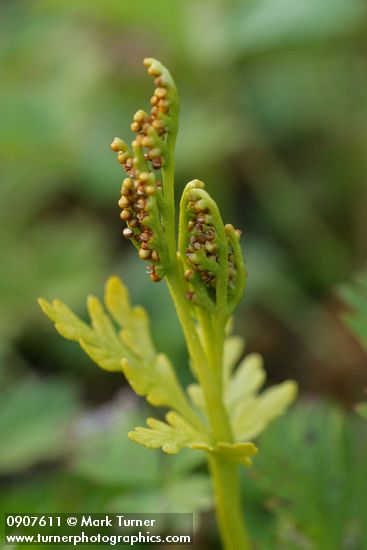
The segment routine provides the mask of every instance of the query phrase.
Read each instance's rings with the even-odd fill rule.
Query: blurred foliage
[[[2,511],[88,511],[113,512],[117,510],[166,512],[191,511],[195,513],[198,541],[213,528],[212,522],[199,527],[197,514],[211,507],[211,494],[208,478],[203,470],[203,457],[195,453],[166,457],[159,451],[148,451],[137,446],[124,435],[131,425],[143,421],[128,393],[123,392],[116,400],[94,410],[74,415],[74,423],[65,431],[65,419],[55,415],[40,428],[38,411],[27,406],[27,426],[30,433],[38,432],[38,442],[49,438],[49,425],[52,421],[59,443],[54,452],[42,445],[35,456],[26,438],[23,443],[26,450],[30,449],[29,462],[16,462],[16,450],[1,459],[2,472],[24,472],[11,480],[1,502]],[[347,415],[337,406],[319,402],[303,401],[261,436],[259,444],[261,450],[252,469],[243,471],[243,481],[246,498],[246,512],[250,521],[251,534],[260,550],[280,549],[340,550],[365,548],[367,541],[367,533],[364,517],[367,441],[366,424],[353,415]],[[18,426],[15,420],[0,432],[4,438]],[[40,396],[46,382],[34,381],[34,394]],[[31,466],[48,462],[48,468],[31,468]],[[206,548],[204,539],[199,548]],[[60,394],[68,395],[63,387]],[[24,412],[23,405],[17,408]],[[40,406],[46,404],[40,399]]]
[[[367,275],[366,272],[359,276],[354,284],[345,285],[341,287],[340,292],[341,295],[349,309],[349,311],[343,315],[343,320],[367,350]],[[355,406],[355,410],[363,417],[367,419],[367,403],[360,403]],[[365,393],[367,393],[367,387],[365,387]]]
[[[76,402],[73,387],[57,380],[37,382],[31,378],[12,385],[8,386],[1,392],[2,412],[0,419],[0,433],[1,441],[5,442],[0,458],[0,474],[6,474],[19,472],[36,464],[41,460],[50,460],[65,453],[65,432],[66,428],[76,413]]]
[[[367,273],[365,273],[359,277],[355,284],[346,285],[341,288],[341,295],[349,309],[351,310],[343,315],[344,320],[361,342],[367,349]]]
[[[367,403],[361,403],[356,406],[356,410],[363,418],[367,419]]]
[[[118,399],[92,411],[76,412],[75,406],[69,407],[71,398],[65,386],[59,380],[57,386],[34,380],[27,388],[33,392],[20,402],[22,388],[14,388],[13,403],[6,403],[0,430],[2,441],[8,441],[9,445],[1,456],[1,474],[18,473],[2,496],[0,508],[1,512],[44,512],[70,512],[82,510],[88,512],[114,512],[123,510],[131,512],[195,512],[195,528],[200,528],[199,517],[200,512],[210,509],[212,500],[210,484],[208,476],[195,470],[204,462],[201,452],[193,458],[185,453],[168,461],[159,454],[140,448],[127,438],[126,433],[135,423],[143,422],[142,414],[137,411],[135,402],[123,395]],[[20,419],[25,417],[26,421],[19,427]],[[175,527],[181,521],[177,516]],[[73,425],[68,421],[74,416]]]
[[[347,415],[335,405],[314,401],[298,403],[291,413],[279,420],[274,427],[263,435],[259,443],[261,449],[251,476],[244,485],[251,496],[248,502],[248,510],[257,540],[265,542],[259,544],[259,548],[323,550],[361,549],[367,547],[367,528],[365,520],[365,482],[367,474],[367,425],[355,415]],[[264,529],[264,524],[269,524],[269,529]]]
[[[123,379],[99,373],[73,346],[59,341],[37,310],[37,296],[58,297],[80,310],[86,294],[100,288],[104,279],[113,272],[121,274],[131,290],[133,300],[148,307],[157,349],[168,354],[183,373],[186,359],[177,320],[163,285],[151,286],[140,262],[132,257],[121,238],[117,204],[121,174],[107,147],[113,137],[128,127],[130,117],[150,91],[140,61],[147,55],[162,59],[171,69],[181,90],[182,112],[177,154],[177,188],[195,177],[205,180],[227,219],[246,231],[244,242],[250,276],[247,297],[238,315],[236,332],[247,336],[248,349],[263,352],[271,381],[298,377],[302,387],[323,396],[330,393],[349,404],[360,398],[367,383],[366,356],[340,321],[341,306],[333,289],[362,269],[366,263],[367,137],[366,5],[359,0],[176,0],[104,0],[10,0],[2,0],[0,24],[1,96],[0,154],[1,172],[0,204],[2,269],[0,275],[0,359],[9,366],[2,391],[2,435],[9,439],[9,448],[0,452],[5,490],[1,498],[3,510],[100,510],[115,498],[127,499],[130,490],[112,482],[119,466],[103,468],[102,457],[114,461],[120,444],[122,455],[136,461],[134,444],[120,436],[104,455],[98,448],[98,432],[84,439],[74,433],[80,418],[78,410],[112,400]],[[329,548],[339,534],[347,549],[367,546],[365,527],[359,518],[367,503],[361,489],[365,483],[366,434],[356,418],[322,407],[298,410],[262,437],[263,450],[252,472],[257,483],[246,483],[252,524],[261,548]],[[153,479],[139,494],[151,504],[164,486],[171,502],[185,493],[190,508],[191,492],[181,489],[204,480],[188,478],[168,471],[165,461],[156,476],[153,454],[148,452],[141,480]],[[364,339],[362,285],[352,291],[353,324]],[[306,446],[302,437],[310,431],[318,436]],[[139,479],[134,479],[134,498],[138,500]]]

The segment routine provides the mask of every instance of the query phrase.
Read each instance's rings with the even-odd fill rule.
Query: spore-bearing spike
[[[156,192],[157,188],[161,186],[161,182],[155,175],[165,164],[166,146],[165,142],[170,131],[172,90],[175,90],[175,84],[168,71],[157,61],[153,59],[144,59],[144,65],[148,68],[148,73],[155,78],[154,83],[156,87],[151,102],[150,114],[140,108],[134,115],[131,124],[131,129],[135,134],[131,151],[122,139],[115,137],[110,148],[117,153],[117,160],[123,167],[128,177],[123,181],[121,189],[121,197],[118,204],[122,208],[120,218],[128,224],[122,235],[128,239],[132,239],[139,250],[139,258],[154,262],[153,267],[157,267],[160,261],[160,248],[164,239],[155,238],[156,231],[162,238],[162,232],[160,227],[161,219],[158,213],[152,215],[159,207],[161,203]],[[159,275],[156,268],[150,275],[153,281],[160,280],[163,275],[162,270]],[[176,103],[175,108],[178,114],[178,108]]]
[[[230,224],[224,226],[217,206],[205,190],[203,182],[195,180],[186,186],[181,202],[180,227],[180,254],[185,264],[184,278],[189,284],[191,290],[197,294],[196,302],[209,309],[216,306],[218,300],[223,301],[231,308],[230,302],[235,295],[237,299],[243,290],[243,273],[238,273],[241,269],[238,242],[240,232]]]

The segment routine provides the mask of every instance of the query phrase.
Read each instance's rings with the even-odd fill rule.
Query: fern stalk
[[[205,397],[205,408],[211,431],[215,440],[232,443],[233,439],[228,414],[225,408],[221,389],[222,385],[222,367],[226,317],[225,311],[218,310],[216,320],[210,316],[198,316],[200,325],[205,337],[205,351],[198,337],[195,323],[185,298],[185,289],[182,276],[182,265],[174,261],[171,269],[167,269],[166,276],[166,282],[177,312],[184,335],[187,347]],[[213,484],[218,522],[225,550],[249,549],[250,545],[241,510],[241,500],[239,486],[238,466],[229,460],[211,455],[208,459],[209,469]],[[167,220],[165,230],[170,258],[176,258],[175,206],[174,191],[174,143],[170,148],[169,156],[166,167],[162,170],[163,176],[163,187],[166,192],[169,216]],[[215,327],[214,334],[210,331]]]
[[[135,112],[131,128],[136,135],[130,147],[118,137],[110,144],[127,176],[122,183],[120,200],[121,218],[126,224],[122,235],[133,243],[141,259],[149,263],[147,271],[153,283],[165,279],[181,324],[196,382],[183,389],[169,358],[155,350],[151,337],[148,316],[142,308],[131,306],[127,290],[117,277],[111,277],[107,282],[103,306],[96,297],[89,297],[87,303],[92,325],[85,324],[61,302],[40,299],[40,305],[62,336],[77,341],[92,360],[105,370],[123,372],[134,391],[154,406],[169,408],[165,422],[152,418],[147,419],[147,427],[137,427],[127,435],[137,443],[172,454],[185,447],[206,452],[214,489],[216,510],[223,545],[226,550],[247,550],[251,547],[242,515],[238,465],[250,466],[257,449],[251,440],[261,432],[271,420],[282,413],[296,396],[295,382],[288,381],[256,395],[265,378],[260,357],[255,354],[245,357],[236,370],[236,366],[243,353],[243,343],[240,337],[226,336],[226,327],[244,292],[246,280],[246,270],[239,239],[241,233],[230,224],[224,225],[217,205],[206,191],[203,181],[195,180],[187,184],[181,197],[178,238],[176,234],[174,191],[174,155],[179,113],[179,99],[175,84],[168,70],[159,61],[148,59],[144,62],[156,85],[149,114],[142,110]]]

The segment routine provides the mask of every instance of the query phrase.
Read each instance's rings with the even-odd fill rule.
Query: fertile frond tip
[[[205,190],[205,184],[198,180],[194,180],[185,187],[180,206],[180,253],[186,267],[184,275],[190,287],[187,297],[196,304],[212,311],[219,303],[224,304],[229,316],[242,297],[246,278],[246,271],[239,242],[240,232],[231,224],[224,225],[217,205]]]
[[[149,58],[145,58],[144,63],[148,70],[148,74],[154,77],[155,89],[150,101],[151,108],[149,113],[141,109],[134,114],[130,129],[136,134],[130,148],[121,138],[115,137],[111,144],[111,149],[117,153],[117,160],[122,165],[127,177],[123,180],[121,190],[121,197],[118,203],[121,209],[120,217],[127,224],[122,234],[125,239],[132,240],[139,253],[139,258],[150,262],[148,272],[152,281],[157,283],[164,275],[162,256],[165,252],[164,239],[164,221],[161,217],[158,203],[163,200],[164,193],[161,173],[168,161],[168,152],[177,132],[178,112],[178,98],[175,84],[169,72],[159,61]]]

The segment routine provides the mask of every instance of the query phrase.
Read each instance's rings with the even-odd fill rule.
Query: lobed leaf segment
[[[166,422],[148,418],[148,428],[136,428],[128,434],[131,440],[150,448],[160,448],[165,452],[172,454],[185,447],[220,455],[239,463],[250,465],[252,456],[257,452],[256,446],[249,440],[256,436],[293,401],[296,395],[296,385],[289,381],[274,387],[258,396],[257,392],[266,378],[260,356],[253,354],[244,359],[238,368],[234,370],[245,345],[240,337],[227,337],[225,347],[225,400],[235,438],[234,442],[216,441],[211,432],[204,411],[204,398],[199,384],[191,384],[185,391],[178,379],[172,365],[167,356],[156,351],[151,337],[149,320],[146,311],[138,305],[132,308],[127,289],[117,277],[111,277],[106,284],[104,306],[95,296],[88,296],[87,303],[91,324],[85,323],[60,301],[56,299],[51,303],[43,299],[38,300],[45,314],[54,322],[56,330],[66,339],[77,341],[90,358],[102,368],[109,371],[122,371],[134,391],[140,396],[144,396],[151,405],[171,409],[166,416]]]

